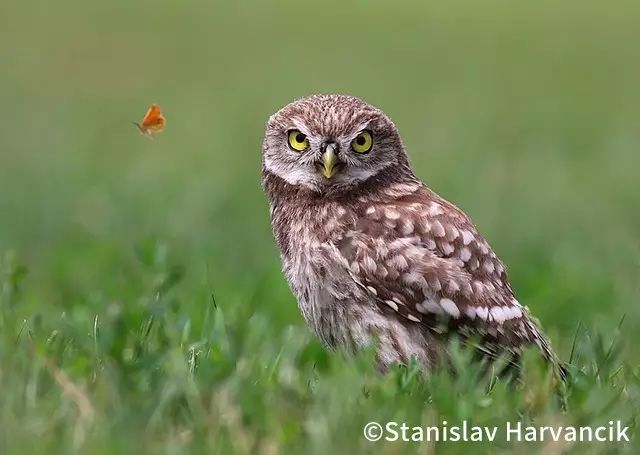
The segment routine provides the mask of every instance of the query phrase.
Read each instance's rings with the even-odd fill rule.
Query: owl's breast
[[[361,291],[349,274],[349,264],[340,252],[337,246],[351,222],[346,209],[337,205],[307,208],[305,211],[293,210],[282,212],[282,216],[274,212],[273,227],[281,252],[283,270],[292,291],[296,297],[303,317],[325,343],[331,345],[340,344],[349,336],[346,332],[353,306],[364,298]]]

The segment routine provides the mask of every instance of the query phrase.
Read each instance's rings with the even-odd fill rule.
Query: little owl
[[[352,353],[375,341],[378,366],[383,371],[395,362],[406,364],[414,357],[427,372],[447,359],[447,341],[453,334],[464,340],[477,340],[478,351],[491,357],[504,353],[516,357],[525,346],[535,345],[548,360],[556,359],[547,340],[526,309],[515,298],[504,266],[464,212],[429,189],[413,174],[402,142],[394,123],[380,110],[355,97],[340,95],[318,95],[292,102],[268,119],[263,145],[262,182],[269,199],[272,227],[281,255],[283,269],[305,320],[328,347],[343,347]]]

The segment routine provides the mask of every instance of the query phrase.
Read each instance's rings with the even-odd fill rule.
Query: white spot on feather
[[[403,274],[402,278],[405,283],[409,285],[425,286],[426,285],[426,281],[424,277],[419,273],[415,272],[408,272],[410,273]]]
[[[491,309],[491,314],[494,320],[499,323],[502,323],[507,319],[504,307],[496,306],[492,308]]]
[[[393,301],[389,300],[385,300],[385,303],[391,308],[396,311],[398,311],[398,305]]]
[[[455,250],[455,248],[449,243],[444,242],[440,244],[442,252],[446,255],[451,255]]]
[[[408,267],[408,263],[405,257],[401,255],[396,255],[387,261],[387,265],[390,267],[394,268],[399,271],[403,271],[407,269]]]
[[[427,211],[428,216],[436,216],[440,215],[444,213],[444,211],[440,205],[436,203],[432,203],[429,207]]]
[[[392,208],[389,208],[385,209],[385,217],[391,220],[396,220],[400,218],[400,213],[396,210]]]
[[[477,307],[475,310],[478,317],[484,320],[487,320],[488,314],[489,312],[487,307]]]
[[[482,294],[484,292],[485,288],[484,284],[481,282],[477,280],[474,280],[472,283],[472,288],[474,293],[478,294]]]
[[[459,308],[457,306],[453,301],[447,298],[442,298],[440,301],[440,306],[450,315],[455,318],[459,318],[460,314]]]
[[[435,237],[443,237],[445,236],[445,232],[444,228],[440,222],[436,220],[436,221],[433,222],[431,229],[432,232]]]
[[[465,246],[470,244],[474,239],[474,235],[468,230],[462,230],[460,231],[463,241],[463,243]]]
[[[456,281],[452,280],[451,280],[447,282],[447,288],[450,294],[451,293],[456,293],[460,291],[460,287]]]
[[[408,219],[402,219],[400,223],[400,233],[405,236],[410,234],[414,231],[414,226],[412,221]]]
[[[432,228],[432,226],[430,222],[423,218],[419,218],[418,220],[419,226],[423,233],[426,234],[430,232]]]
[[[443,288],[439,279],[435,277],[432,277],[427,280],[430,290],[437,292],[441,290]]]
[[[375,271],[377,267],[375,262],[372,258],[368,256],[364,256],[363,259],[362,264],[364,268],[370,272],[375,272]]]
[[[443,312],[443,308],[441,307],[435,302],[429,299],[425,299],[422,303],[416,304],[416,308],[419,312],[424,313],[431,313],[440,314]]]
[[[429,238],[428,238],[424,240],[424,244],[427,249],[430,250],[435,250],[436,248],[436,244],[434,240]]]
[[[456,227],[452,225],[448,225],[446,229],[447,233],[447,237],[446,237],[449,242],[453,242],[459,236],[459,232],[457,228]]]

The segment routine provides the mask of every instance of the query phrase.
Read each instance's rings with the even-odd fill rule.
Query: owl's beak
[[[337,156],[335,152],[335,144],[329,143],[326,147],[321,157],[322,161],[322,173],[327,179],[331,179],[338,171],[337,162]]]

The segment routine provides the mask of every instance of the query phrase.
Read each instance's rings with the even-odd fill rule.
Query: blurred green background
[[[183,277],[176,289],[181,311],[199,325],[211,291],[237,327],[257,314],[265,323],[264,340],[303,322],[280,270],[279,257],[271,236],[266,200],[260,188],[260,149],[264,123],[268,116],[293,99],[315,93],[339,92],[358,96],[388,112],[400,130],[416,173],[433,189],[468,212],[508,267],[517,296],[538,316],[562,356],[567,358],[579,320],[608,334],[625,315],[622,331],[628,336],[627,358],[637,363],[640,353],[634,346],[640,322],[640,192],[637,185],[640,168],[640,28],[637,2],[471,1],[436,2],[332,1],[323,2],[115,0],[110,2],[7,0],[0,3],[0,251],[11,252],[28,270],[18,313],[26,318],[36,314],[44,320],[68,315],[88,334],[96,314],[102,315],[110,305],[134,306],[146,289],[145,250],[164,257]],[[153,101],[160,104],[167,118],[167,130],[152,141],[141,136],[130,122],[139,120]]]

